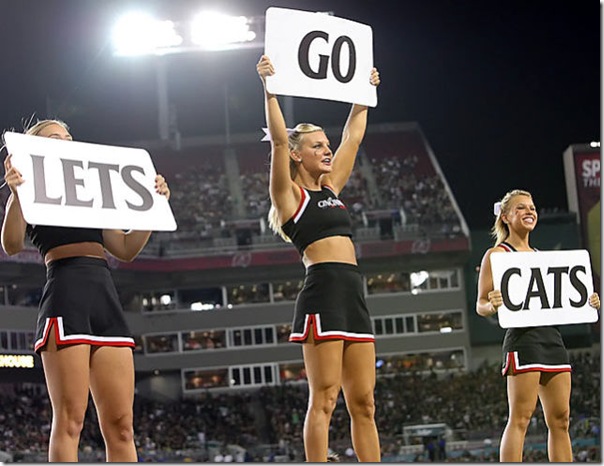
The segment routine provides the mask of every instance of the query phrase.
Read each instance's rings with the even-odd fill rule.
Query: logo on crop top
[[[325,200],[321,200],[317,202],[318,207],[322,209],[329,208],[333,208],[337,207],[339,208],[346,209],[345,205],[344,204],[341,200],[329,197],[329,198]]]

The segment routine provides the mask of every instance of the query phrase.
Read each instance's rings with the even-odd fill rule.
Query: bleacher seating
[[[265,232],[251,230],[247,233],[227,223],[239,219],[266,219],[270,204],[268,189],[270,145],[255,141],[233,143],[228,150],[234,154],[235,171],[225,168],[226,148],[217,144],[177,151],[159,151],[154,154],[158,168],[168,178],[172,191],[172,204],[179,230],[171,234],[169,241],[161,247],[152,244],[160,240],[153,238],[146,252],[160,250],[165,255],[180,255],[185,251],[205,248],[214,250],[263,247],[280,244],[281,239]],[[413,124],[393,129],[368,131],[347,184],[340,195],[350,211],[356,241],[372,241],[378,239],[410,240],[422,237],[451,237],[463,234],[463,221],[456,210],[451,196],[419,128]],[[392,212],[385,219],[374,213],[383,211]]]
[[[207,392],[197,397],[165,402],[135,397],[135,438],[141,461],[213,461],[218,454],[225,456],[236,445],[247,461],[275,461],[275,455],[282,461],[303,461],[302,431],[308,396],[306,383],[292,383],[245,391]],[[499,439],[507,418],[505,379],[499,374],[499,365],[485,365],[469,373],[452,372],[444,374],[408,372],[379,376],[376,387],[376,420],[380,435],[383,460],[393,462],[429,461],[420,439],[406,439],[402,432],[405,425],[443,423],[450,427],[451,433],[447,440],[447,460],[469,462],[496,461]],[[0,451],[4,451],[21,461],[45,461],[51,415],[47,394],[44,385],[0,384]],[[602,461],[599,444],[600,418],[594,416],[600,413],[600,358],[598,353],[572,353],[571,360],[574,368],[571,397],[571,434],[573,438],[575,461]],[[354,455],[350,456],[349,418],[341,396],[332,418],[330,433],[330,448],[339,454],[343,461],[355,461]],[[81,458],[93,462],[103,461],[102,438],[90,404],[81,439]],[[542,412],[538,406],[527,435],[525,461],[546,461],[545,440],[547,431]]]

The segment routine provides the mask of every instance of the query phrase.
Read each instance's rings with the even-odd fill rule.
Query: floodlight
[[[191,42],[205,50],[225,50],[237,47],[242,44],[256,40],[256,33],[250,29],[250,19],[244,16],[231,16],[215,12],[203,12],[194,17],[191,23]]]
[[[157,86],[158,114],[158,124],[159,136],[162,141],[168,141],[170,136],[169,102],[167,88],[168,76],[164,56],[171,54],[181,54],[195,52],[210,52],[243,49],[264,48],[264,16],[229,16],[224,14],[209,12],[202,13],[196,16],[191,23],[182,21],[160,20],[147,13],[139,11],[132,11],[123,16],[114,26],[112,37],[115,56],[153,55],[159,58],[155,62]],[[193,303],[192,310],[206,310],[204,303]],[[178,132],[175,132],[175,141],[178,141]],[[288,108],[286,99],[286,117]],[[288,122],[294,119],[287,117]]]
[[[154,54],[161,55],[167,49],[171,47],[176,47],[182,44],[183,39],[176,31],[174,23],[168,20],[157,20],[147,13],[137,12],[133,12],[125,15],[116,23],[113,33],[113,42],[116,55],[133,55]]]

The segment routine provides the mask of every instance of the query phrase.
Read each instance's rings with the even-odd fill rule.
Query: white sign
[[[176,231],[176,223],[167,199],[154,191],[156,172],[148,152],[143,149],[91,144],[8,132],[4,135],[8,151],[12,156],[12,163],[22,175],[24,182],[18,188],[19,199],[25,220],[32,225],[43,225],[107,229],[167,231]]]
[[[494,253],[490,256],[494,287],[502,292],[503,305],[499,307],[498,314],[500,326],[504,328],[527,327],[597,322],[598,318],[598,311],[589,305],[589,298],[593,292],[593,282],[589,254],[587,250],[572,250],[568,251],[551,251],[502,253]]]
[[[274,94],[315,98],[354,103],[373,107],[377,105],[377,88],[370,83],[371,71],[373,67],[373,48],[372,30],[370,26],[326,14],[271,7],[266,12],[265,31],[265,53],[271,60],[275,68],[275,74],[266,79],[267,90]]]

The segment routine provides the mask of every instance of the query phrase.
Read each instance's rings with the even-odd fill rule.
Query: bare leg
[[[507,387],[509,411],[508,421],[501,440],[500,449],[500,462],[522,462],[525,435],[531,418],[535,409],[538,397],[539,381],[541,374],[538,372],[528,372],[515,375],[507,376]]]
[[[99,418],[100,428],[105,441],[106,449],[106,461],[111,462],[137,462],[137,454],[134,442],[133,423],[134,383],[134,366],[132,349],[124,347],[117,347],[105,346],[94,349],[91,358],[91,390]]]
[[[52,406],[52,423],[49,446],[49,462],[77,462],[79,442],[88,402],[89,392],[89,371],[90,345],[73,345],[57,349],[54,332],[52,329],[49,334],[49,341],[41,354],[48,391]]]
[[[544,412],[545,421],[548,427],[548,455],[550,462],[572,462],[573,458],[571,441],[569,433],[570,412],[571,376],[569,372],[562,372],[558,373],[543,373],[541,379],[541,384],[539,390],[539,396]]]
[[[374,343],[364,342],[344,342],[344,353],[342,383],[348,410],[351,417],[351,436],[356,455],[361,462],[379,462],[381,458],[379,439],[377,429],[374,418],[375,412],[374,393],[376,376],[375,371],[375,348]]]
[[[341,387],[341,376],[343,345],[343,340],[333,341],[314,342],[311,331],[308,341],[303,344],[303,352],[310,393],[308,408],[304,424],[304,443],[307,462],[327,462],[329,427],[331,418]]]

